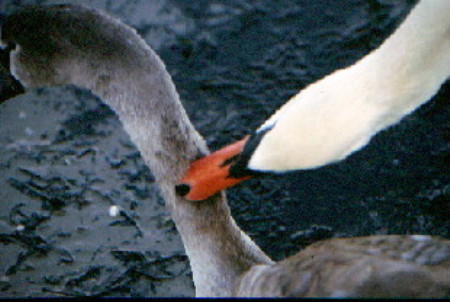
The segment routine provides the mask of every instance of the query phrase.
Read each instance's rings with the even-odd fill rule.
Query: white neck
[[[249,167],[256,170],[267,170],[278,171],[315,168],[343,159],[355,151],[364,147],[377,132],[395,123],[431,98],[450,74],[450,0],[422,0],[412,10],[401,26],[377,49],[352,66],[335,72],[303,90],[277,111],[259,130],[275,125],[264,137],[250,160]]]
[[[437,91],[450,74],[450,1],[444,0],[422,0],[413,9],[410,14],[393,35],[386,40],[380,47],[355,66],[355,73],[361,75],[363,81],[367,81],[376,88],[370,90],[376,94],[368,100],[378,104],[385,104],[390,107],[388,120],[380,121],[381,128],[391,125],[430,99]]]
[[[191,161],[207,153],[206,146],[190,122],[182,106],[174,85],[161,60],[133,30],[116,19],[81,8],[70,7],[63,10],[59,9],[41,8],[39,15],[31,10],[26,13],[16,15],[14,21],[18,24],[24,23],[30,30],[26,31],[10,29],[5,35],[9,40],[18,44],[11,58],[13,74],[25,85],[29,87],[72,84],[89,89],[114,109],[135,144],[153,173],[183,241],[192,269],[197,296],[231,296],[236,277],[255,264],[272,262],[247,235],[238,228],[230,214],[224,195],[214,197],[200,203],[189,202],[175,195],[175,185],[185,172]],[[22,45],[20,41],[37,41],[48,48],[41,48],[37,45]],[[56,40],[50,40],[52,35],[59,36],[58,47],[50,48]],[[80,28],[68,28],[65,22],[80,24]],[[30,40],[27,34],[41,35]],[[95,40],[85,43],[87,37]],[[33,26],[38,26],[39,30],[31,30]],[[77,18],[75,23],[70,18]],[[45,52],[50,49],[51,55]]]

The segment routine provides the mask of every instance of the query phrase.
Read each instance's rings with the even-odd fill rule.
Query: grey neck
[[[73,84],[89,89],[97,95],[115,111],[155,177],[163,197],[179,231],[192,267],[197,296],[231,296],[236,277],[256,263],[273,263],[246,234],[240,230],[231,216],[224,194],[199,203],[192,203],[176,195],[174,186],[186,170],[191,161],[208,152],[205,143],[189,121],[170,76],[159,58],[131,28],[110,17],[84,8],[69,6],[26,9],[15,14],[8,19],[2,34],[3,42],[16,44],[16,50],[11,54],[12,72],[26,87]]]

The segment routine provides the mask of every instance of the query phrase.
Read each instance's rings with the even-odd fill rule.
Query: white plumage
[[[416,5],[403,23],[380,47],[350,67],[335,72],[309,86],[291,99],[260,127],[260,130],[273,126],[264,136],[250,159],[248,167],[254,170],[279,172],[289,170],[316,168],[345,158],[365,146],[376,133],[394,124],[432,97],[450,74],[450,0],[424,0]]]

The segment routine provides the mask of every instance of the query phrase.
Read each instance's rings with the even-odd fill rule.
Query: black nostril
[[[183,197],[187,195],[190,191],[191,188],[190,187],[188,184],[179,184],[175,186],[176,193],[181,196]]]

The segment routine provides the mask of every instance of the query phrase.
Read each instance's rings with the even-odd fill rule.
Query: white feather
[[[339,70],[309,86],[291,99],[261,126],[259,130],[275,125],[263,138],[249,161],[249,168],[256,170],[271,171],[280,171],[315,168],[341,160],[365,146],[376,133],[395,123],[431,98],[450,74],[450,0],[423,0],[415,7],[397,30],[377,49],[353,65],[345,69]]]

